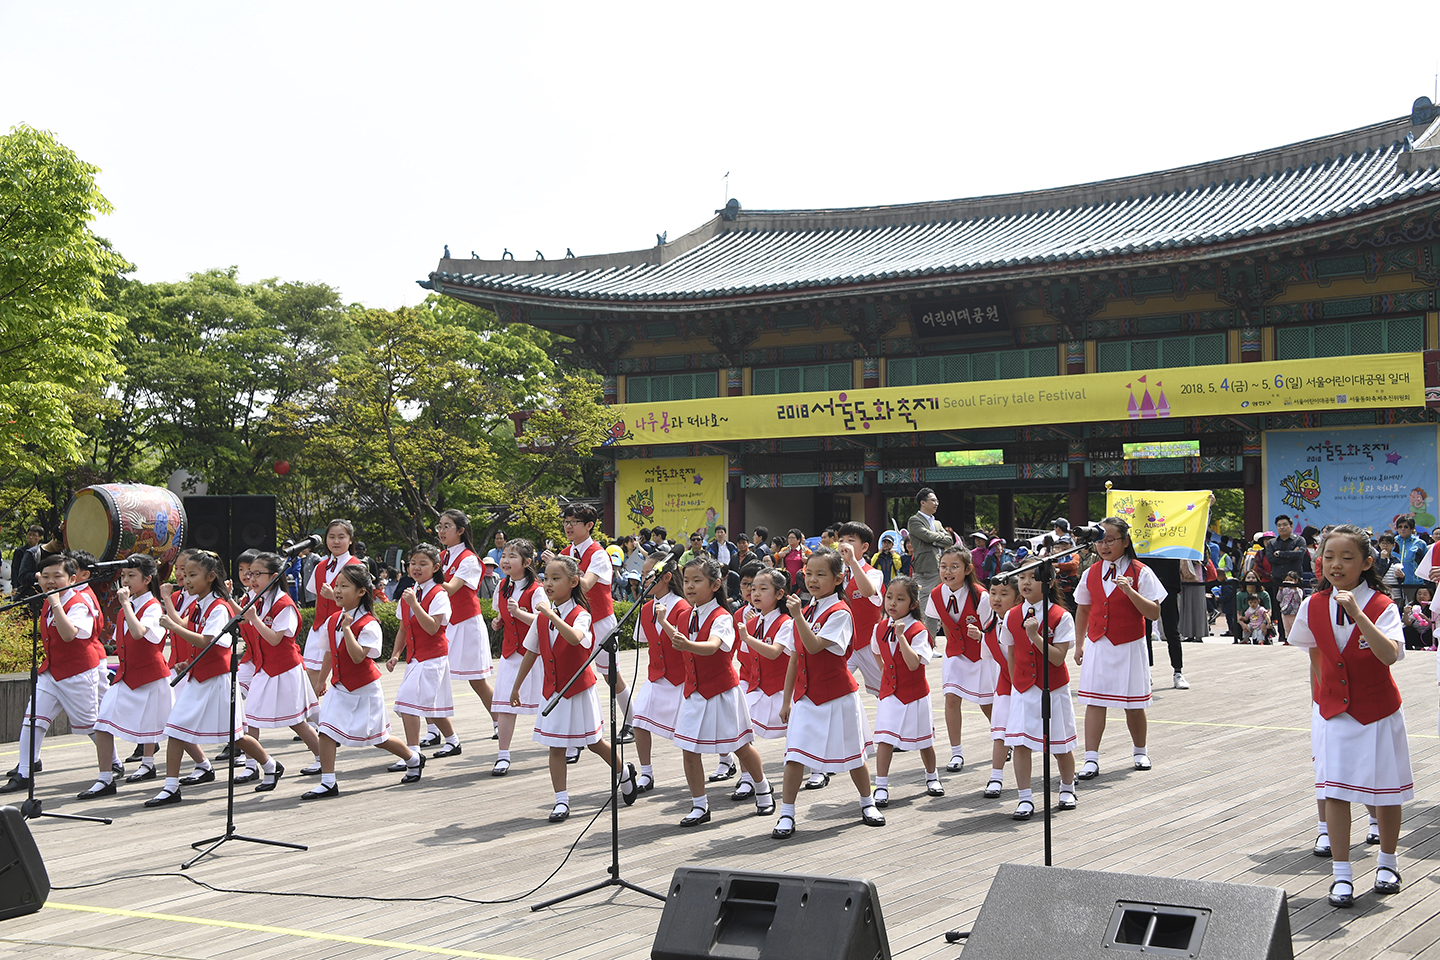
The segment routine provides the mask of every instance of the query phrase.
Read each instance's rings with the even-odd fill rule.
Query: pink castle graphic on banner
[[[1172,411],[1163,390],[1163,381],[1157,381],[1158,400],[1152,398],[1147,382],[1147,376],[1140,376],[1135,382],[1125,384],[1130,391],[1127,407],[1127,415],[1129,419],[1145,419],[1168,418]],[[1141,384],[1143,396],[1138,405],[1134,394],[1135,383]]]

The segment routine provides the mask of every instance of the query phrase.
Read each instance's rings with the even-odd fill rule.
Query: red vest
[[[851,652],[865,646],[873,635],[875,627],[883,618],[882,605],[874,603],[872,599],[863,595],[858,586],[859,577],[851,576],[844,595],[851,613],[854,630],[852,636]],[[862,577],[867,575],[874,569],[862,561]],[[877,593],[883,594],[883,587],[877,589]]]
[[[313,571],[316,585],[315,624],[320,625],[327,623],[329,619],[340,611],[338,603],[321,595],[320,588],[326,584],[328,573],[335,559],[332,555],[319,560]],[[352,556],[344,566],[362,564],[359,559]]]
[[[717,649],[713,654],[703,655],[687,651],[683,653],[686,669],[684,694],[687,698],[697,692],[706,699],[710,699],[738,685],[739,681],[733,658],[728,651]],[[714,622],[731,614],[718,604],[698,627],[698,631],[690,629],[688,635],[690,640],[697,642],[708,641]],[[691,616],[692,622],[697,614],[692,609]]]
[[[1023,692],[1037,685],[1044,669],[1041,652],[1030,639],[1023,625],[1024,602],[1018,604],[1007,613],[1005,625],[1011,635],[1015,657],[1015,671],[1011,679],[1014,691]],[[1049,667],[1049,690],[1053,691],[1069,683],[1068,669],[1065,664],[1056,665],[1052,663]],[[1049,632],[1049,641],[1054,643],[1054,634],[1066,612],[1059,604],[1050,604],[1048,608]]]
[[[171,631],[167,631],[167,638],[170,647],[167,662],[168,666],[173,670],[181,661],[182,650],[188,649],[188,645],[181,647],[185,642]],[[172,594],[171,599],[180,620],[187,620],[189,609],[196,599],[181,591],[176,591]]]
[[[593,588],[586,592],[586,599],[589,604],[592,618],[592,626],[614,614],[613,598],[610,585],[597,580]],[[593,541],[583,554],[578,554],[575,545],[571,544],[562,551],[562,555],[570,556],[576,559],[582,576],[587,572],[598,555],[608,560],[608,555],[598,542]]]
[[[502,581],[499,591],[498,614],[502,622],[502,658],[507,658],[523,652],[523,642],[529,627],[526,623],[510,614],[507,601],[514,597],[520,609],[530,613],[534,612],[533,598],[539,586],[533,578],[517,597],[514,596],[514,581],[508,577]]]
[[[295,610],[297,620],[296,637],[282,637],[279,643],[273,645],[257,634],[256,648],[260,652],[260,667],[268,676],[279,676],[302,664],[303,660],[300,647],[295,639],[304,634],[304,623],[296,603],[285,591],[280,590],[272,606],[261,614],[261,622],[273,629],[274,622],[278,614],[288,608]]]
[[[479,616],[481,612],[477,589],[464,584],[451,596],[451,623],[460,623]],[[479,559],[469,548],[464,548],[445,567],[444,578],[447,582],[454,577],[461,564],[467,556],[476,559],[479,563]],[[483,575],[483,563],[481,569]]]
[[[88,581],[77,586],[76,591],[88,596],[94,615],[94,626],[92,630],[92,640],[101,647],[103,661],[104,655],[104,643],[102,639],[106,625],[103,607],[95,591]]]
[[[997,678],[996,697],[1008,695],[1012,688],[1007,657],[1003,647],[998,638],[999,626],[998,617],[992,616],[990,623],[985,627],[985,637],[984,641],[990,650],[999,667],[999,674]]]
[[[538,633],[541,659],[544,667],[543,694],[548,699],[585,665],[583,675],[566,691],[566,700],[585,691],[596,683],[594,671],[587,663],[589,651],[586,647],[560,639],[553,623],[546,616],[539,625]],[[566,623],[573,626],[581,607],[577,604],[564,618]]]
[[[373,660],[366,656],[358,663],[354,662],[344,643],[343,634],[339,629],[341,611],[337,610],[325,623],[332,659],[332,684],[353,692],[380,680],[381,675]],[[366,613],[356,618],[351,625],[351,632],[358,640],[365,627],[376,619],[372,614]]]
[[[908,666],[893,640],[893,631],[888,624],[877,624],[873,634],[879,648],[879,655],[882,662],[881,698],[894,696],[907,705],[929,696],[930,692],[926,675],[927,664],[921,660],[913,670]],[[905,629],[903,636],[898,642],[910,643],[927,629],[923,621],[917,621]]]
[[[1087,640],[1106,638],[1116,645],[1144,639],[1146,631],[1145,621],[1128,596],[1117,588],[1107,597],[1103,583],[1103,568],[1108,564],[1105,560],[1092,564],[1086,575],[1086,584],[1092,599],[1087,627]],[[1147,568],[1132,558],[1124,575],[1130,577],[1137,586],[1142,573]]]
[[[231,663],[231,647],[216,644],[191,664],[187,676],[198,683],[229,672]],[[203,609],[199,600],[190,606],[189,629],[194,632],[202,633],[211,613],[217,605],[222,605],[232,615],[235,609],[229,602],[218,596],[211,595],[209,601],[205,603]],[[192,659],[200,654],[210,642],[208,638],[198,644],[190,643],[193,650]]]
[[[958,613],[952,614],[943,600],[944,585],[937,585],[930,594],[930,599],[938,611],[946,640],[946,657],[960,656],[977,663],[981,657],[981,640],[972,639],[968,632],[968,625],[980,626],[977,593],[975,589],[967,588],[963,606],[958,605]]]
[[[145,637],[132,637],[129,632],[128,623],[121,612],[115,633],[116,647],[119,661],[115,674],[115,682],[122,682],[133,690],[144,685],[168,677],[168,671],[163,645],[149,642]],[[135,613],[137,621],[145,611],[160,603],[151,593]]]
[[[642,634],[647,641],[648,679],[652,682],[664,679],[679,687],[685,682],[686,670],[684,657],[673,645],[661,627],[655,622],[654,611],[655,600],[644,603],[640,617]],[[666,598],[671,605],[665,619],[681,632],[686,629],[692,609],[689,603],[683,599],[671,595]]]
[[[732,652],[736,661],[738,674],[741,683],[749,690],[753,690],[758,682],[759,672],[759,655],[740,639],[740,628],[747,625],[756,619],[753,609],[748,603],[737,608],[732,618],[736,629],[736,639]]]
[[[826,649],[818,653],[810,653],[801,639],[797,627],[795,638],[795,650],[799,657],[792,695],[792,703],[808,695],[812,703],[819,705],[858,691],[858,685],[848,669],[846,654],[837,655]],[[838,609],[845,609],[843,602],[830,605],[814,622],[811,629],[817,633]]]
[[[258,632],[247,620],[242,619],[238,628],[244,647],[240,663],[253,663],[258,671],[263,668],[264,652],[262,648],[263,641]]]
[[[445,624],[437,624],[437,629],[433,634],[422,629],[408,604],[402,603],[404,621],[406,626],[407,659],[414,661],[425,661],[448,655],[448,638]],[[438,593],[444,590],[443,586],[436,584],[422,596],[418,596],[422,607],[428,614],[430,605]],[[456,595],[467,592],[462,588]],[[452,606],[452,619],[454,615]]]
[[[1313,594],[1307,601],[1307,621],[1315,638],[1321,666],[1319,683],[1314,691],[1314,698],[1324,719],[1330,719],[1341,713],[1349,713],[1356,721],[1367,725],[1395,713],[1401,706],[1401,697],[1388,666],[1376,658],[1368,646],[1361,647],[1363,638],[1357,625],[1352,627],[1349,639],[1343,651],[1338,648],[1329,612],[1330,590]],[[1362,609],[1366,616],[1375,622],[1392,602],[1389,597],[1376,592]]]
[[[98,640],[97,628],[102,621],[89,594],[77,588],[63,607],[69,617],[73,610],[85,609],[91,611],[95,624],[88,639],[77,638],[68,642],[61,639],[53,624],[53,614],[47,602],[41,621],[40,631],[46,655],[39,668],[40,673],[50,670],[52,678],[58,681],[92,670],[104,660],[104,648]]]
[[[758,687],[765,694],[771,696],[782,692],[790,660],[789,654],[782,653],[774,659],[768,659],[756,653],[755,658],[758,665]],[[762,639],[769,643],[774,644],[779,633],[785,624],[790,622],[791,618],[783,612],[771,622]],[[755,684],[749,688],[755,690]]]

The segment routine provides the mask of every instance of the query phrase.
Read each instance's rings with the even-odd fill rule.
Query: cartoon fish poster
[[[691,458],[621,459],[616,461],[615,484],[617,535],[632,534],[641,529],[652,529],[657,525],[665,527],[672,538],[683,541],[689,533],[699,530],[712,537],[715,524],[726,522],[726,484],[728,476],[728,459],[722,455]]]
[[[1291,516],[1297,528],[1350,522],[1378,533],[1393,528],[1398,517],[1413,517],[1419,527],[1430,529],[1436,524],[1436,498],[1440,491],[1440,480],[1437,476],[1437,426],[1419,425],[1270,431],[1262,435],[1266,527],[1273,528],[1272,518],[1282,513]]]

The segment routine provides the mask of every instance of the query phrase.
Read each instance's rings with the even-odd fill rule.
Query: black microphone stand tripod
[[[666,896],[639,886],[624,879],[620,876],[618,810],[620,802],[620,745],[617,741],[618,726],[617,722],[618,640],[627,624],[642,609],[644,598],[648,596],[659,576],[659,571],[652,571],[651,578],[643,587],[640,597],[606,639],[596,644],[585,664],[557,691],[540,713],[546,716],[556,707],[573,684],[582,676],[603,650],[610,652],[607,680],[609,685],[610,741],[612,749],[611,780],[609,803],[611,811],[611,861],[606,879],[532,906],[532,912],[609,887],[621,887],[662,901],[666,901]]]

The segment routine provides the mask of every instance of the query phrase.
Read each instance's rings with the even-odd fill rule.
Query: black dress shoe
[[[125,774],[125,768],[123,763],[116,762],[112,762],[111,771],[115,777],[123,777]]]
[[[182,785],[194,785],[216,781],[216,776],[213,769],[192,772],[189,776],[180,778],[179,783]]]
[[[691,813],[681,820],[679,825],[685,828],[697,826],[711,821],[711,813],[708,807],[703,809],[693,807]]]
[[[28,791],[32,783],[32,778],[19,776],[18,773],[11,775],[9,779],[4,785],[0,785],[0,794],[4,794]]]
[[[462,748],[459,743],[451,744],[446,742],[440,749],[431,755],[432,758],[437,759],[445,758],[462,754]]]
[[[36,773],[43,772],[43,761],[37,759],[32,766],[32,774]],[[6,777],[14,777],[19,775],[19,767],[17,766],[8,771]]]
[[[737,786],[735,790],[729,798],[733,801],[739,801],[753,798],[757,795],[754,783],[750,781],[741,781]]]
[[[145,801],[143,805],[148,808],[176,804],[180,802],[182,798],[180,790],[178,788],[173,791],[163,790],[157,796]]]
[[[233,777],[233,782],[238,785],[252,783],[261,779],[261,770],[257,767],[252,768],[247,768],[241,775]]]
[[[567,749],[566,764],[569,765],[573,765],[578,764],[581,755],[581,751],[577,751],[571,755]]]
[[[88,789],[78,794],[77,799],[85,800],[106,796],[115,795],[117,791],[115,782],[113,780],[108,782],[102,783],[98,781]]]
[[[311,790],[299,795],[302,801],[310,800],[327,799],[340,796],[340,792],[338,788],[338,784],[332,784],[327,786],[322,784]]]
[[[632,806],[640,794],[637,783],[638,775],[633,763],[626,762],[625,773],[619,782],[622,800],[626,806]]]
[[[443,737],[437,733],[426,737],[422,739],[418,746],[422,748],[428,748],[438,746],[443,742]]]
[[[772,837],[776,839],[786,839],[793,835],[795,831],[795,818],[789,815],[782,815],[777,822],[776,826],[772,831]],[[788,822],[788,826],[784,825]]]
[[[285,772],[284,765],[277,761],[273,775],[269,775],[269,781],[265,782],[264,780],[255,787],[255,792],[269,792],[274,790],[279,780]]]
[[[426,762],[426,758],[423,754],[419,756],[419,762],[413,766],[407,764],[406,772],[400,783],[402,784],[410,784],[418,782],[421,778],[422,771]]]
[[[708,782],[719,782],[729,779],[735,775],[738,769],[735,763],[727,761],[722,761],[714,773],[708,776]]]
[[[761,816],[766,816],[771,814],[775,811],[776,807],[773,797],[774,792],[773,789],[763,793],[755,792],[756,808],[756,815]]]
[[[154,765],[143,765],[135,772],[126,777],[126,783],[136,783],[154,779],[157,775]]]
[[[620,744],[630,744],[634,742],[634,737],[633,728],[628,724],[621,727],[617,733],[616,742]]]
[[[231,745],[227,743],[214,758],[214,760],[223,761],[232,759],[236,756],[236,752],[232,750]]]
[[[135,763],[141,761],[144,757],[144,744],[137,744],[131,755],[126,759],[125,763]]]
[[[554,823],[562,822],[568,818],[569,814],[569,804],[562,802],[557,802],[548,817],[549,822]]]

